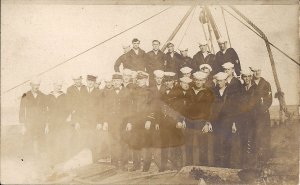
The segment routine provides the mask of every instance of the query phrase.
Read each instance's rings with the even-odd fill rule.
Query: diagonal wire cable
[[[59,63],[48,69],[43,71],[36,75],[36,76],[40,76],[62,65],[70,61],[79,56],[84,54],[93,49],[105,43],[122,34],[140,25],[157,16],[161,14],[171,8],[173,6],[170,6],[151,16],[130,27],[124,30],[117,34],[112,36],[101,42],[79,53]],[[31,80],[27,80],[23,82],[10,88],[10,89],[5,90],[3,94],[4,94],[30,81]]]

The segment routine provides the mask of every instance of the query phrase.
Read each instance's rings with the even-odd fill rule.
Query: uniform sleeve
[[[264,92],[263,97],[261,97],[262,110],[264,111],[264,112],[268,110],[272,104],[272,100],[273,100],[272,96],[272,92],[270,84],[267,81],[266,84],[264,88]]]
[[[120,72],[119,68],[121,64],[122,62],[123,64],[123,56],[122,58],[123,55],[119,57],[116,61],[114,65],[114,68],[115,72]]]
[[[232,49],[232,57],[233,61],[231,61],[235,63],[234,64],[235,71],[238,77],[239,75],[240,77],[241,66],[240,61],[238,55],[234,49]]]
[[[23,124],[26,124],[26,103],[27,105],[26,101],[27,103],[26,98],[26,94],[24,93],[21,98],[20,106],[19,115],[19,122]]]

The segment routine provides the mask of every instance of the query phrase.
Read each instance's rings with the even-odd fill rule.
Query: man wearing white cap
[[[230,63],[232,62],[227,62],[222,65],[222,66],[224,70],[224,72],[228,74],[227,80],[228,86],[228,91],[230,91],[229,93],[235,94],[237,96],[239,95],[241,91],[242,85],[240,80],[234,76],[234,64]]]
[[[195,72],[199,70],[199,66],[204,64],[208,64],[212,69],[211,71],[214,75],[215,71],[215,55],[209,52],[207,43],[208,44],[206,40],[201,40],[199,43],[199,45],[200,51],[196,53],[193,57],[194,72]]]
[[[166,62],[164,71],[167,71],[176,73],[176,75],[177,75],[179,71],[179,67],[181,56],[181,55],[174,50],[174,44],[170,42],[167,45],[168,52],[166,54]]]
[[[47,132],[46,125],[47,127],[46,110],[47,110],[46,103],[46,96],[39,90],[40,84],[40,79],[35,78],[30,81],[31,90],[23,94],[21,100],[20,104],[19,117],[19,121],[22,126],[23,124],[22,133],[25,134],[24,141],[24,151],[29,152],[29,156],[33,156],[33,159],[37,159],[34,157],[40,157],[41,152],[43,152],[43,147],[45,139],[45,132]]]
[[[180,46],[179,49],[181,56],[180,60],[179,69],[184,68],[182,67],[187,67],[191,68],[193,67],[192,62],[192,58],[188,56],[188,47],[184,46]]]
[[[229,74],[222,72],[218,72],[214,77],[216,81],[218,87],[215,92],[215,100],[213,108],[213,112],[212,116],[215,134],[216,135],[215,140],[215,165],[223,167],[231,167],[231,157],[232,145],[231,141],[238,121],[238,105],[239,101],[237,96],[230,94],[227,85],[226,80]]]
[[[133,46],[131,50],[127,53],[126,52],[127,57],[126,59],[127,63],[128,64],[123,67],[134,71],[145,71],[146,67],[146,59],[147,59],[145,51],[143,50],[139,47],[141,41],[136,38],[135,37],[132,41],[132,46]]]
[[[126,68],[128,68],[128,63],[127,58],[128,58],[126,54],[127,53],[129,52],[131,48],[130,44],[123,44],[122,47],[124,52],[116,61],[114,65],[114,68],[115,72],[120,72],[120,67],[121,63],[123,65],[123,69]]]
[[[122,85],[124,88],[128,88],[129,89],[133,88],[132,79],[132,71],[129,69],[124,69],[122,72],[122,78],[123,80]]]
[[[269,153],[270,151],[270,116],[269,109],[272,104],[273,97],[272,96],[272,91],[270,83],[264,79],[261,75],[261,68],[258,66],[251,66],[250,68],[253,72],[253,81],[256,85],[257,105],[255,120],[256,126],[256,151],[258,156],[258,160],[263,163],[267,162],[268,159],[270,155]],[[277,96],[281,96],[282,95],[278,92]]]
[[[208,77],[207,75],[207,79],[206,81],[205,86],[211,88],[211,89],[215,88],[215,84],[213,80],[212,69],[210,65],[208,64],[203,64],[199,66],[200,70],[201,71],[205,73],[207,73]]]
[[[212,90],[204,86],[207,78],[207,74],[203,72],[198,71],[198,72],[193,73],[193,85],[192,90],[191,103],[188,110],[188,115],[186,121],[187,132],[186,143],[186,149],[187,165],[213,165],[213,152],[212,135],[211,133],[213,130],[210,118],[211,109],[214,99],[214,95]]]
[[[189,77],[190,79],[192,72],[192,68],[186,66],[184,67],[183,67],[180,69],[181,75],[179,76],[184,77]]]
[[[234,64],[234,69],[237,76],[240,76],[241,66],[239,58],[236,52],[233,48],[228,48],[227,45],[227,41],[223,38],[219,38],[218,40],[218,44],[220,49],[221,50],[216,53],[215,63],[216,61],[216,69],[215,73],[221,72],[222,70],[222,65],[227,62],[230,62]]]

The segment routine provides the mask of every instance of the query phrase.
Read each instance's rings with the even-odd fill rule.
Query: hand
[[[48,123],[45,128],[44,133],[47,134],[49,133],[49,130]]]
[[[108,124],[109,123],[105,122],[103,124],[103,131],[108,131]]]
[[[146,121],[145,125],[145,129],[149,130],[151,125],[151,121]]]
[[[209,132],[213,132],[213,130],[212,126],[210,122],[205,123],[208,124],[208,130]]]
[[[96,127],[97,130],[101,130],[102,128],[102,124],[97,124]]]
[[[23,136],[26,132],[26,128],[23,124],[21,131],[21,132]]]
[[[207,133],[209,131],[209,127],[208,124],[205,124],[205,125],[202,130],[203,133]]]
[[[176,128],[180,128],[179,129],[183,127],[183,126],[182,122],[177,122],[176,127]]]
[[[75,123],[75,130],[79,130],[80,128],[80,124],[79,123]]]
[[[232,126],[232,133],[236,133],[237,130],[235,122],[234,122]]]
[[[182,126],[183,127],[181,128],[186,129],[186,123],[183,119]]]
[[[131,123],[127,123],[126,127],[126,131],[131,131],[132,129],[132,124]]]
[[[159,124],[156,124],[155,127],[156,130],[159,130]]]
[[[66,122],[71,122],[71,114],[68,114],[70,115],[66,118]]]

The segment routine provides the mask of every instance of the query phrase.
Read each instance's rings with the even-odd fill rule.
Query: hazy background
[[[20,99],[21,95],[29,89],[29,84],[23,85],[7,93],[2,93],[8,89],[55,65],[108,38],[168,7],[160,5],[121,5],[117,6],[109,5],[79,5],[47,4],[14,4],[2,3],[1,8],[1,111],[1,124],[17,124]],[[95,73],[101,78],[112,74],[115,60],[123,53],[121,43],[131,43],[132,38],[139,38],[141,42],[141,48],[147,51],[151,50],[151,41],[155,39],[160,40],[163,45],[190,6],[175,6],[160,15],[96,48],[41,76],[42,80],[41,90],[47,94],[52,89],[51,80],[59,77],[65,79],[64,90],[72,83],[71,76],[72,72]],[[236,7],[264,31],[270,41],[286,52],[293,58],[298,60],[299,45],[298,40],[298,5],[240,5]],[[232,46],[237,52],[241,61],[242,68],[246,68],[252,64],[262,63],[263,70],[262,74],[271,84],[274,95],[276,90],[268,55],[264,41],[226,13],[225,14]],[[287,104],[299,104],[299,67],[276,50],[272,48],[282,89],[284,91]],[[197,7],[193,17],[189,17],[173,41],[177,48],[186,30],[186,34],[181,44],[188,46],[191,58],[199,50],[197,41],[204,36],[199,19],[200,7]],[[215,18],[222,35],[227,37],[220,6],[211,6],[211,10]],[[273,105],[278,105],[278,100],[274,99]],[[214,39],[215,51],[219,51]],[[190,27],[186,29],[190,21]]]

